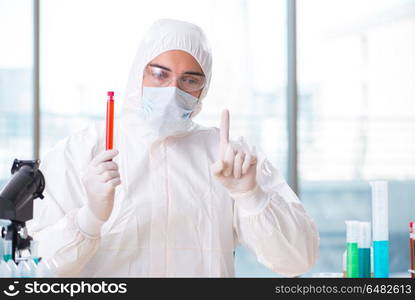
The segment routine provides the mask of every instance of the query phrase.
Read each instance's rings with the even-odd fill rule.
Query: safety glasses
[[[186,92],[193,92],[201,90],[205,86],[206,80],[205,75],[192,74],[191,72],[187,72],[180,74],[175,73],[163,67],[149,64],[145,67],[144,76],[152,86],[165,87],[170,85],[174,79],[177,83],[178,87],[182,90]]]

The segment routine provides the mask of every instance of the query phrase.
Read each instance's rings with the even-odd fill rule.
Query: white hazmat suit
[[[145,122],[139,115],[144,67],[155,57],[168,50],[182,50],[192,55],[200,65],[207,79],[200,100],[206,95],[211,77],[212,58],[205,36],[199,27],[185,22],[170,20],[160,20],[152,26],[139,47],[130,75],[121,116],[116,121],[114,143],[120,154],[114,160],[118,165],[122,183],[116,189],[113,211],[108,221],[102,222],[86,207],[87,199],[81,178],[91,160],[105,148],[105,128],[103,123],[95,123],[61,141],[44,156],[40,167],[46,178],[45,199],[35,201],[34,219],[28,223],[29,232],[39,243],[39,255],[45,259],[54,260],[58,266],[57,270],[58,276],[101,277],[234,277],[234,250],[239,244],[247,247],[263,265],[276,272],[286,276],[295,276],[307,272],[317,261],[319,250],[319,236],[315,225],[281,175],[262,154],[257,154],[257,188],[246,195],[232,195],[212,174],[211,166],[217,160],[219,143],[219,129],[200,126],[193,122],[184,132],[160,139],[152,135]],[[241,139],[236,145],[242,148],[249,146]],[[201,110],[201,100],[192,115]]]

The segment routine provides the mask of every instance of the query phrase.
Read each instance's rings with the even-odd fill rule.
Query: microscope
[[[12,247],[12,259],[16,262],[22,257],[25,252],[30,251],[30,243],[32,239],[28,234],[25,222],[33,218],[33,201],[37,198],[43,199],[42,193],[45,187],[45,179],[39,168],[40,160],[21,160],[15,159],[12,166],[11,171],[12,176],[6,183],[0,191],[0,219],[8,220],[7,225],[1,228],[0,236],[7,241],[11,241]]]

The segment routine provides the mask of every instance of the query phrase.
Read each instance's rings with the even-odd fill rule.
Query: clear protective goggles
[[[180,74],[175,73],[170,70],[164,68],[160,66],[150,64],[146,66],[144,73],[145,78],[153,85],[151,86],[164,87],[169,86],[173,80],[176,80],[178,87],[182,90],[186,92],[193,92],[201,90],[205,86],[206,80],[205,75],[194,74],[191,72],[187,72]]]

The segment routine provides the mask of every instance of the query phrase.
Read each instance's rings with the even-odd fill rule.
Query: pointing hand
[[[256,156],[249,152],[236,149],[229,141],[229,127],[230,119],[228,110],[224,110],[221,117],[220,132],[219,155],[219,159],[212,166],[212,171],[214,175],[225,187],[230,193],[241,193],[249,191],[255,188],[256,184],[256,168],[257,160]]]

